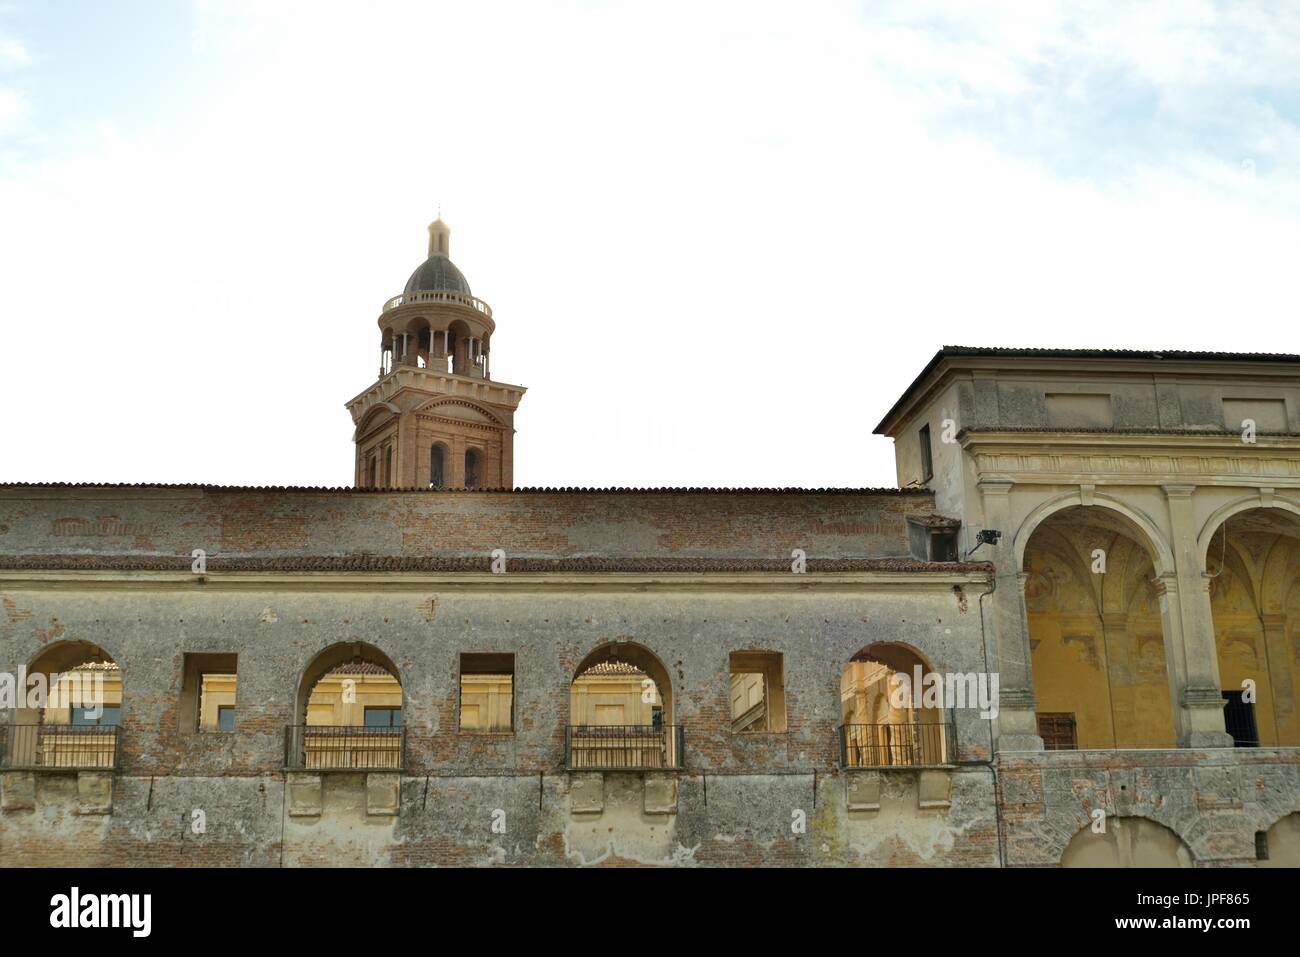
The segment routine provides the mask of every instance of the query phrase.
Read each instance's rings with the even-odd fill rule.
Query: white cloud
[[[19,123],[25,116],[27,112],[27,106],[24,97],[17,91],[0,85],[0,136],[18,127]]]
[[[16,39],[0,33],[0,69],[12,69],[29,65],[32,59],[26,47]]]

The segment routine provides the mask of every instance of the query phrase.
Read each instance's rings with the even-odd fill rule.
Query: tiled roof
[[[331,669],[326,674],[333,675],[380,675],[391,676],[386,668],[376,663],[364,660],[352,660],[341,664]]]
[[[938,354],[949,356],[1041,357],[1058,358],[1116,358],[1120,359],[1188,361],[1265,361],[1300,362],[1300,355],[1284,353],[1168,350],[1105,349],[1085,348],[1081,349],[1006,347],[943,346]]]
[[[141,489],[196,490],[212,492],[375,493],[466,494],[482,493],[524,495],[540,494],[633,495],[661,494],[674,495],[929,495],[931,490],[920,488],[860,488],[838,487],[814,488],[785,487],[781,488],[673,487],[527,487],[505,488],[443,488],[423,487],[403,488],[335,486],[260,486],[214,485],[198,483],[106,483],[84,482],[0,482],[0,490],[30,488],[123,489],[136,488]]]
[[[1174,435],[1182,437],[1209,436],[1221,436],[1240,437],[1241,429],[1214,429],[1187,427],[1173,428],[1141,427],[1078,427],[998,426],[985,428],[964,428],[957,434],[1016,433],[1068,434],[1074,433],[1089,434]],[[1300,433],[1284,432],[1275,432],[1256,430],[1256,436],[1269,436],[1292,437],[1300,435]]]
[[[619,661],[601,661],[585,669],[580,676],[600,675],[605,676],[635,676],[645,674],[642,670],[628,663]]]
[[[208,572],[490,572],[490,557],[451,558],[352,555],[348,556],[302,556],[289,558],[207,557]],[[570,573],[633,573],[748,572],[759,573],[790,572],[790,559],[679,558],[561,558],[553,559],[521,558],[508,561],[507,572]],[[27,570],[101,570],[190,572],[192,559],[187,556],[97,555],[73,554],[27,555],[0,554],[0,569]],[[811,559],[807,560],[807,572],[916,572],[987,571],[991,566],[984,562],[929,562],[906,558]]]

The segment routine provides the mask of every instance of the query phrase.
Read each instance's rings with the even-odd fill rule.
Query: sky
[[[892,443],[871,430],[942,344],[1300,352],[1295,265],[1300,236],[1300,5],[1268,3],[683,2],[227,2],[210,0],[0,0],[0,480],[340,486],[353,481],[352,421],[343,404],[373,383],[378,367],[378,313],[426,256],[428,224],[440,210],[452,229],[450,256],[494,312],[493,377],[528,388],[516,418],[517,486],[893,486]]]

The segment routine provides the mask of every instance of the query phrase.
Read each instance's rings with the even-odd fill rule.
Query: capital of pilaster
[[[1000,688],[998,698],[999,708],[1006,710],[1034,711],[1036,707],[1035,697],[1032,690],[1027,688]]]
[[[1015,483],[1011,480],[1001,479],[982,479],[978,481],[977,486],[984,496],[1007,495],[1011,490]]]
[[[1225,703],[1222,693],[1219,689],[1211,687],[1188,686],[1183,689],[1181,696],[1181,701],[1184,707],[1193,708],[1222,710]]]

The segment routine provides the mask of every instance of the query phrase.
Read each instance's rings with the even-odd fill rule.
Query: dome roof
[[[413,272],[404,289],[404,294],[409,295],[421,291],[454,291],[468,295],[472,295],[469,283],[457,267],[445,255],[433,255]]]

